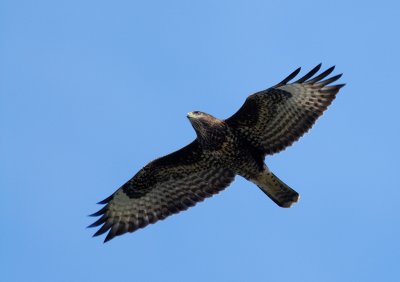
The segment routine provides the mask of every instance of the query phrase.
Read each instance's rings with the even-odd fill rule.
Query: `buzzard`
[[[300,67],[275,86],[251,95],[234,115],[223,121],[203,112],[195,111],[186,114],[198,137],[194,141],[182,149],[150,162],[109,197],[98,203],[106,206],[92,215],[101,217],[89,227],[101,226],[93,236],[97,236],[109,231],[104,242],[127,232],[131,232],[186,209],[223,190],[239,175],[255,184],[280,207],[288,208],[299,200],[299,194],[287,185],[271,172],[264,162],[266,156],[280,152],[297,140],[310,129],[331,103],[340,89],[345,84],[329,85],[341,77],[341,74],[328,78],[335,66],[314,77],[321,68],[321,63],[295,82],[289,83],[300,71]]]

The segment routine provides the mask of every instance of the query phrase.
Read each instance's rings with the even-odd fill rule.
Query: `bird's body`
[[[189,112],[188,117],[198,137],[189,145],[173,153],[150,162],[111,196],[100,203],[108,205],[93,215],[102,217],[90,227],[102,225],[95,236],[110,230],[105,240],[107,241],[118,235],[131,232],[192,206],[198,202],[219,192],[225,188],[239,175],[254,183],[278,205],[282,207],[289,207],[299,199],[299,194],[275,176],[264,163],[265,156],[281,151],[298,139],[309,129],[328,106],[343,85],[326,86],[338,79],[340,75],[322,80],[333,71],[333,67],[314,78],[311,77],[319,70],[320,65],[292,84],[287,84],[301,69],[297,70],[276,86],[249,96],[243,106],[231,117],[223,121],[203,112]]]
[[[199,143],[205,156],[208,156],[210,164],[230,169],[236,174],[240,175],[246,178],[250,178],[255,177],[254,173],[262,170],[264,165],[263,156],[252,146],[224,121],[216,118],[208,114],[196,111],[188,114],[188,117],[192,124],[197,134],[197,140]]]

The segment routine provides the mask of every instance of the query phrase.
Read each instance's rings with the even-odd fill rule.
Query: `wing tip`
[[[108,222],[105,222],[101,227],[101,228],[97,230],[98,231],[94,233],[92,237],[96,237],[101,235],[108,231],[112,226],[112,224]]]
[[[325,80],[321,81],[323,79],[333,72],[336,67],[336,65],[334,65],[330,67],[318,75],[314,77],[313,76],[321,69],[322,65],[322,63],[320,63],[317,65],[307,73],[299,79],[291,84],[298,83],[304,83],[314,85],[319,84],[320,86],[324,86],[335,81],[339,79],[344,74],[339,74]],[[273,87],[274,88],[286,85],[296,76],[298,75],[301,69],[300,67],[299,67],[282,81]]]
[[[92,214],[88,215],[90,217],[95,217],[100,216],[106,213],[108,208],[108,205],[105,206],[98,211]]]
[[[113,199],[114,195],[113,193],[112,195],[111,195],[103,200],[97,203],[98,204],[103,205],[108,203]]]
[[[325,86],[319,90],[322,93],[334,94],[336,95],[339,91],[340,89],[346,85],[346,83],[341,83],[343,84],[338,84],[329,86]]]
[[[290,74],[284,79],[276,85],[273,87],[277,87],[285,85],[291,80],[298,75],[301,70],[301,67],[298,67],[297,69]]]
[[[305,81],[305,83],[310,84],[314,84],[320,81],[326,77],[331,73],[332,73],[336,66],[334,65],[324,71],[320,74],[313,78],[309,80]]]
[[[320,63],[312,69],[302,77],[293,83],[302,83],[309,79],[310,78],[319,71],[322,65],[322,63]]]
[[[103,240],[103,244],[104,244],[111,240],[115,237],[115,235],[111,235],[111,230],[107,235],[105,239]]]

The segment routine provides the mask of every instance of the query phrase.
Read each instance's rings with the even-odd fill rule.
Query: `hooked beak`
[[[194,118],[196,116],[192,113],[194,112],[191,112],[187,113],[187,118],[190,119]]]

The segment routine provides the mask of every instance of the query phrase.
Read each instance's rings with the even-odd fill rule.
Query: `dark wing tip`
[[[103,215],[103,216],[93,223],[90,225],[86,227],[88,228],[96,227],[106,222],[107,218],[106,215]]]
[[[96,204],[105,204],[109,203],[112,199],[114,195],[113,193],[112,195],[101,201]]]
[[[338,75],[333,76],[327,79],[320,81],[319,82],[314,84],[314,85],[319,87],[323,87],[336,81],[341,78],[342,74],[338,74]]]
[[[126,233],[130,231],[129,228],[129,224],[121,221],[119,222],[114,223],[111,229],[104,240],[104,244],[105,243],[117,236],[119,236]],[[143,225],[143,227],[147,225],[149,223],[147,223]],[[136,227],[135,225],[134,227]]]
[[[338,85],[327,86],[320,89],[320,93],[328,94],[329,95],[333,95],[333,97],[338,93],[340,89],[346,85],[347,84],[336,84]]]
[[[313,84],[320,81],[322,79],[328,76],[335,68],[335,66],[333,66],[329,68],[317,76],[310,80],[306,81],[306,83],[311,84]]]
[[[105,206],[98,211],[94,213],[89,215],[91,217],[95,217],[103,215],[107,211],[108,207],[107,205]]]
[[[106,214],[108,210],[109,205],[107,205],[103,207],[98,211],[90,215],[88,215],[92,217],[101,216],[98,220],[86,227],[89,228],[97,227],[101,225],[102,225],[93,236],[94,237],[101,235],[108,231],[109,229],[113,227],[113,225],[109,219],[109,216]],[[113,196],[112,194],[111,196],[98,203],[99,204],[106,204],[112,200]]]
[[[101,235],[108,231],[112,226],[112,223],[108,222],[105,222],[103,226],[101,226],[101,228],[92,236],[95,237]]]
[[[322,64],[320,63],[310,71],[302,77],[296,81],[291,83],[291,84],[300,83],[298,84],[303,83],[317,86],[321,88],[331,83],[337,81],[340,77],[341,79],[342,74],[339,74],[329,78],[325,79],[328,76],[334,71],[335,67],[335,65],[327,69],[318,75],[314,77],[313,77],[321,68]],[[298,68],[281,82],[274,86],[274,88],[279,87],[285,85],[299,73],[300,69],[301,68]],[[339,89],[345,85],[343,84],[338,84],[340,85]]]
[[[285,85],[291,80],[298,75],[298,74],[301,70],[301,67],[298,68],[283,80],[281,82],[274,86],[275,87],[277,87]]]
[[[115,237],[115,234],[113,234],[112,235],[111,230],[107,235],[103,242],[104,243],[108,242],[109,241]]]
[[[335,66],[333,66],[329,68],[317,76],[313,78],[312,77],[321,69],[322,63],[320,63],[316,66],[310,71],[302,77],[293,83],[305,83],[314,84],[318,82],[328,76],[335,68]],[[298,75],[301,69],[300,67],[293,72],[288,76],[276,85],[272,87],[274,87],[274,88],[282,86],[288,84],[292,79]],[[334,76],[336,77],[329,79],[333,81],[326,81],[325,85],[330,83],[340,78],[340,76]]]
[[[319,71],[322,65],[322,63],[320,63],[305,75],[298,80],[293,83],[302,83],[309,79],[315,74]]]

